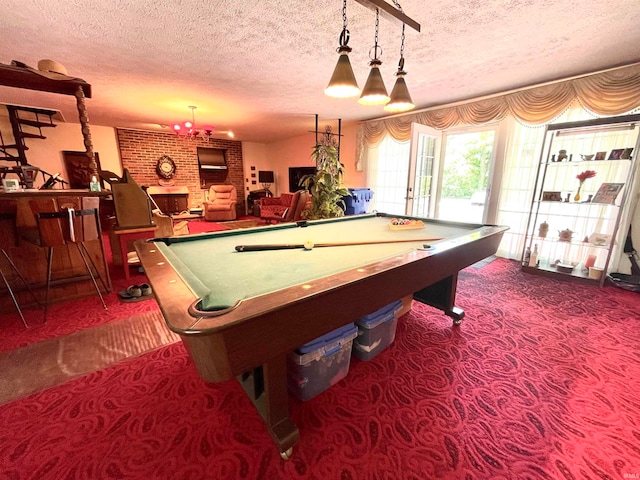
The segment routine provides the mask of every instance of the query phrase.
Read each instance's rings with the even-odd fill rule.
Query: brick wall
[[[182,140],[172,133],[168,133],[122,129],[116,129],[122,167],[128,169],[134,180],[141,186],[159,186],[161,178],[156,174],[156,162],[163,156],[170,156],[176,165],[176,173],[172,179],[174,186],[186,186],[189,190],[189,207],[202,205],[205,191],[213,184],[233,184],[238,192],[237,215],[244,215],[244,178],[241,142],[227,139],[212,139],[208,142],[203,140],[193,141]],[[227,170],[199,172],[196,147],[198,146],[226,149]]]

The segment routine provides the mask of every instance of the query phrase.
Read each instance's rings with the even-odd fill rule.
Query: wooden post
[[[87,156],[89,159],[89,165],[92,175],[98,176],[97,165],[95,159],[92,142],[87,111],[84,100],[85,98],[84,92],[82,86],[78,86],[75,94],[77,106],[82,133]]]

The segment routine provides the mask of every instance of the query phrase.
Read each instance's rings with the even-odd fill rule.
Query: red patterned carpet
[[[113,284],[112,292],[103,296],[107,307],[106,311],[102,306],[97,294],[77,301],[50,305],[47,317],[47,322],[44,322],[43,310],[35,308],[23,308],[23,313],[30,328],[25,329],[16,310],[12,306],[6,311],[0,312],[0,331],[2,338],[0,345],[0,352],[7,351],[36,342],[72,333],[76,331],[98,326],[115,320],[131,317],[135,315],[160,310],[154,299],[147,300],[135,303],[123,303],[117,293],[131,285],[144,283],[148,281],[145,275],[138,273],[134,267],[130,269],[131,276],[129,280],[124,279],[124,269],[120,266],[114,266],[111,262],[111,254],[108,240],[104,241],[106,252],[109,263],[110,276]]]
[[[104,310],[97,295],[76,301],[50,305],[47,323],[43,321],[43,310],[35,308],[23,308],[23,313],[30,328],[25,329],[16,310],[12,306],[6,311],[0,312],[0,325],[3,340],[0,344],[0,352],[14,349],[32,343],[72,333],[76,331],[99,326],[111,321],[159,310],[157,303],[152,299],[135,303],[123,303],[117,293],[131,285],[144,283],[148,281],[145,275],[137,272],[135,268],[130,268],[130,279],[125,281],[123,267],[112,264],[112,254],[107,234],[105,233],[103,242],[113,285],[112,292],[104,296],[108,309]],[[243,216],[236,222],[227,222],[230,226],[217,222],[193,221],[188,224],[191,233],[212,232],[238,228],[235,224],[258,220],[254,217]]]
[[[635,479],[640,475],[640,295],[609,287],[604,289],[555,281],[521,273],[514,262],[499,259],[480,269],[470,268],[462,272],[457,302],[468,314],[459,328],[437,311],[414,302],[414,310],[400,319],[395,343],[369,363],[353,358],[348,378],[306,403],[291,398],[292,417],[302,436],[291,461],[282,461],[251,404],[234,381],[209,386],[199,380],[180,342],[0,407],[0,474],[7,479],[336,479]]]

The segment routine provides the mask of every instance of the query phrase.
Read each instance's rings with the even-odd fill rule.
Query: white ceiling
[[[238,140],[264,142],[303,134],[314,128],[314,115],[319,113],[321,122],[360,120],[384,116],[383,107],[360,106],[355,99],[331,99],[323,93],[337,60],[336,50],[342,26],[342,0],[115,0],[0,0],[0,64],[17,60],[36,68],[39,59],[53,59],[65,66],[70,75],[84,79],[93,86],[93,98],[86,101],[91,125],[153,129],[191,118],[188,105],[196,105],[196,124],[213,124],[218,131],[234,130]],[[405,52],[408,88],[418,108],[443,104],[640,61],[640,0],[400,0],[404,13],[422,25],[421,34],[407,27]],[[351,61],[361,88],[368,73],[369,50],[373,46],[375,13],[354,1],[348,0]],[[59,109],[67,121],[78,122],[74,98],[0,86],[0,102]],[[379,43],[383,50],[382,74],[390,92],[399,56],[401,26],[381,17]]]

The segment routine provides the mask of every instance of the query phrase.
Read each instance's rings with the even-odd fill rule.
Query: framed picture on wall
[[[69,182],[69,188],[74,189],[88,189],[91,178],[90,160],[85,152],[77,151],[63,151],[62,154],[67,177]],[[100,162],[98,153],[94,152],[98,173],[101,169]],[[102,188],[104,188],[104,183],[98,174],[98,179],[100,182]]]

